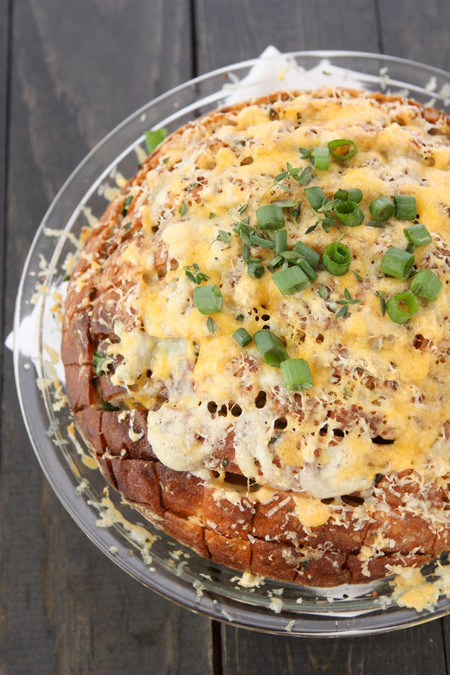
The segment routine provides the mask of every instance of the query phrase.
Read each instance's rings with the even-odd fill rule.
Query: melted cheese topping
[[[398,606],[402,607],[413,608],[420,612],[425,610],[432,611],[436,605],[442,590],[439,583],[433,583],[426,581],[419,569],[413,568],[403,568],[396,566],[392,570],[396,575],[392,585],[394,586],[393,597]]]
[[[159,149],[159,159],[138,188],[133,187],[134,208],[130,219],[140,223],[141,237],[123,249],[116,262],[135,269],[133,289],[120,300],[121,312],[134,315],[142,329],[130,329],[129,323],[117,319],[114,329],[120,341],[109,346],[108,355],[121,360],[112,377],[112,384],[125,387],[127,406],[137,402],[148,409],[149,440],[158,459],[173,469],[199,473],[232,433],[236,461],[244,475],[272,488],[304,492],[320,499],[362,491],[372,486],[376,475],[413,468],[433,476],[448,473],[450,447],[445,429],[450,413],[448,390],[450,341],[449,332],[450,143],[444,129],[429,135],[430,125],[416,107],[404,101],[380,102],[367,96],[323,90],[210,115],[168,139]],[[286,197],[303,204],[299,222],[292,222],[286,213],[289,249],[300,239],[321,254],[326,246],[340,237],[353,253],[350,272],[337,278],[319,267],[317,282],[291,296],[281,295],[267,270],[261,280],[249,277],[242,255],[242,242],[232,229],[236,222],[246,217],[255,228],[257,208]],[[380,195],[415,195],[419,219],[431,233],[432,243],[415,250],[416,267],[433,269],[444,285],[435,303],[421,300],[419,312],[402,326],[381,314],[379,291],[387,298],[408,288],[408,282],[381,275],[381,260],[390,246],[406,247],[403,229],[411,223],[391,218],[384,228],[368,227],[370,202]],[[331,159],[328,171],[314,170],[310,186],[319,185],[330,197],[339,189],[360,188],[365,224],[354,228],[339,226],[306,232],[317,220],[304,194],[304,186],[288,177],[282,182],[289,190],[274,185],[274,177],[287,168],[311,166],[299,155],[298,147],[310,149],[340,138],[352,139],[358,147],[358,155],[344,163]],[[279,370],[264,363],[254,343],[242,349],[231,335],[241,325],[252,334],[265,326],[284,340],[290,357],[308,360],[315,387],[298,393],[286,390]],[[195,264],[210,278],[202,284],[218,284],[223,296],[223,311],[213,315],[216,331],[209,332],[206,318],[193,304],[194,283],[188,279],[183,268]],[[308,500],[298,501],[297,508],[305,525],[325,523],[329,510],[312,514]],[[349,306],[349,318],[335,318],[346,289],[359,303]],[[254,246],[250,253],[268,263],[274,252]],[[164,384],[164,402],[156,407],[155,383]],[[259,392],[266,392],[264,407],[255,405]],[[230,234],[229,244],[218,240],[220,230]],[[328,287],[327,301],[319,293],[320,285]]]

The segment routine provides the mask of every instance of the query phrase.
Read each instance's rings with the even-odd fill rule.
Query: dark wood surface
[[[439,0],[296,0],[3,0],[0,4],[0,264],[1,344],[12,327],[15,295],[28,248],[43,215],[61,184],[87,152],[116,124],[148,100],[191,77],[239,60],[256,56],[270,43],[282,50],[330,48],[381,52],[422,61],[445,69],[450,62],[450,3]],[[347,674],[398,673],[427,675],[448,673],[446,652],[450,647],[450,619],[438,620],[412,629],[372,637],[326,640],[268,636],[217,624],[181,609],[139,585],[102,555],[72,521],[50,489],[36,461],[22,423],[14,387],[11,354],[2,352],[0,507],[0,674],[60,673],[120,675],[129,673],[244,674],[294,673]]]

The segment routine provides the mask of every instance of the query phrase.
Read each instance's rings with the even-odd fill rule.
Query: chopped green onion
[[[287,360],[281,362],[281,371],[285,386],[289,390],[303,390],[313,388],[313,381],[308,362],[301,358],[296,358]]]
[[[265,269],[263,265],[258,262],[249,262],[247,270],[249,275],[254,278],[260,278],[264,275],[265,271]]]
[[[404,229],[403,231],[408,242],[414,246],[415,248],[421,246],[429,244],[432,242],[432,238],[429,232],[426,227],[422,224],[417,223],[410,226]]]
[[[342,201],[352,201],[357,203],[361,202],[363,195],[362,191],[358,188],[348,189],[349,190],[340,189],[335,193],[333,198]]]
[[[401,220],[415,220],[417,211],[416,201],[416,197],[409,195],[394,195],[395,213],[396,217]]]
[[[343,225],[351,227],[355,227],[361,225],[364,220],[364,215],[358,204],[354,201],[339,202],[334,208],[334,212],[336,216]]]
[[[246,262],[249,260],[250,254],[250,249],[248,245],[246,244],[243,245],[242,253],[244,262]]]
[[[285,222],[283,208],[274,204],[270,204],[259,207],[256,211],[256,214],[258,226],[261,230],[277,230],[282,228],[285,226]]]
[[[312,268],[317,269],[318,264],[320,259],[320,255],[316,251],[300,241],[294,245],[293,251],[299,254],[305,258]]]
[[[145,132],[145,138],[146,150],[149,156],[158,146],[168,135],[168,130],[165,128],[161,128],[156,130],[150,130]]]
[[[329,142],[328,145],[329,150],[332,157],[341,161],[344,161],[352,157],[357,154],[358,150],[356,144],[352,140],[342,139],[336,139],[336,140]],[[343,147],[346,146],[350,146],[350,149],[342,154],[337,153],[333,152],[334,148]]]
[[[221,311],[223,302],[222,294],[220,288],[216,285],[209,285],[207,286],[197,286],[194,290],[193,296],[194,302],[198,310],[203,314],[212,314]]]
[[[283,251],[287,251],[287,229],[282,229],[275,232],[275,249],[276,255]]]
[[[281,339],[269,330],[262,329],[256,332],[253,337],[256,345],[264,361],[269,365],[275,367],[280,367],[281,363],[289,358],[285,347]]]
[[[276,268],[277,268],[283,264],[284,260],[282,256],[278,255],[277,255],[269,261],[268,266],[268,268],[270,272],[274,272]]]
[[[183,202],[180,207],[179,212],[181,216],[185,215],[187,211],[187,203],[185,202]]]
[[[339,242],[333,242],[326,247],[323,256],[322,262],[326,270],[335,276],[342,276],[348,272],[351,262],[351,256],[350,249],[345,245]]]
[[[349,200],[349,196],[348,191],[343,189],[339,189],[334,195],[333,198],[334,199],[341,201],[347,201]]]
[[[321,188],[317,186],[305,188],[305,194],[312,208],[316,211],[321,208],[324,202],[327,198],[325,194]]]
[[[416,314],[419,308],[419,304],[417,299],[411,291],[407,291],[402,293],[398,293],[388,300],[386,306],[387,312],[390,317],[395,323],[402,324],[406,323],[414,314]]]
[[[217,324],[211,316],[209,316],[207,322],[207,328],[210,333],[214,333],[217,327]]]
[[[245,347],[253,341],[252,337],[245,328],[241,327],[235,331],[232,335],[234,339],[241,347]]]
[[[328,170],[329,166],[329,158],[330,152],[328,147],[316,147],[313,151],[312,155],[314,159],[314,167],[319,170]]]
[[[408,278],[415,261],[414,258],[414,253],[409,252],[392,246],[386,253],[381,263],[381,271],[385,274],[400,279],[404,280]]]
[[[411,282],[410,289],[414,294],[426,299],[434,301],[436,300],[442,288],[442,283],[435,273],[428,269],[421,269]]]
[[[318,279],[318,275],[314,268],[313,268],[305,258],[302,258],[298,260],[297,264],[303,271],[312,282],[316,281]]]
[[[284,295],[290,295],[300,291],[310,285],[310,280],[303,270],[296,266],[279,270],[273,273],[272,278],[280,292]]]
[[[251,234],[250,239],[252,243],[252,245],[257,245],[267,249],[274,250],[275,248],[275,243],[265,238],[255,234]]]
[[[294,264],[296,263],[300,256],[298,253],[293,250],[287,250],[285,251],[281,251],[279,255],[285,260],[286,260],[291,263]]]
[[[381,222],[385,222],[393,216],[395,212],[395,205],[392,201],[390,197],[386,196],[380,196],[372,201],[369,207],[370,212],[375,221]]]
[[[348,200],[353,201],[357,203],[360,203],[362,199],[363,195],[362,191],[358,188],[348,189]]]

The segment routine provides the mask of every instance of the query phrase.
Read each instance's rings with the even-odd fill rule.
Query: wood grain
[[[448,69],[450,5],[439,0],[367,0],[192,0],[63,0],[6,0],[0,4],[0,204],[3,206],[3,186],[8,183],[5,239],[0,260],[0,292],[1,330],[10,331],[20,272],[33,235],[52,198],[70,172],[104,134],[148,100],[197,73],[259,55],[269,43],[283,51],[322,49],[381,51]],[[381,672],[414,675],[447,673],[445,644],[450,654],[450,618],[391,634],[354,639],[321,640],[262,635],[215,624],[213,641],[210,621],[180,609],[144,588],[116,567],[91,544],[59,504],[35,460],[21,419],[14,388],[11,356],[7,353],[2,360],[2,386],[0,490],[0,672],[5,675],[56,673],[104,674],[167,673],[243,675],[279,673],[372,675]],[[7,52],[7,31],[11,30],[11,60]],[[0,247],[3,240],[3,208],[0,212]]]
[[[381,673],[409,675],[443,675],[446,671],[446,665],[439,627],[439,622],[432,622],[418,627],[397,632],[367,637],[328,639],[310,639],[263,635],[227,627],[223,641],[223,675],[279,675],[281,663],[285,674],[292,675],[301,672],[302,675],[377,675]]]
[[[9,56],[8,48],[9,44],[10,12],[8,2],[3,2],[0,7],[0,249],[1,253],[0,258],[0,314],[3,315],[3,280],[4,258],[3,254],[4,250],[6,203],[6,159],[8,151],[7,142],[8,102],[8,78]]]
[[[416,2],[412,0],[397,0],[393,2],[389,0],[379,0],[380,8],[380,18],[383,36],[382,40],[385,53],[391,55],[418,61],[425,64],[448,70],[450,61],[450,43],[448,29],[450,25],[450,3],[439,0],[428,0],[424,2]]]
[[[0,535],[0,673],[74,673],[119,674],[152,672],[171,673],[206,673],[212,669],[211,621],[184,611],[138,584],[103,556],[70,519],[50,489],[34,457],[22,423],[14,389],[9,384],[3,395],[2,460],[0,479],[0,509],[2,525]],[[11,120],[9,132],[8,195],[4,326],[11,329],[14,302],[21,269],[31,240],[45,211],[63,181],[94,144],[116,124],[148,100],[192,75],[188,4],[180,4],[175,11],[163,1],[82,0],[23,0],[13,3],[12,27]],[[11,356],[5,355],[2,373],[3,382],[13,383]],[[2,31],[5,3],[1,3]],[[1,54],[6,43],[0,39]]]
[[[416,46],[412,47],[410,40],[418,41],[423,24],[429,36],[434,31],[441,35],[436,44],[445,39],[445,33],[436,26],[437,2],[428,16],[428,5],[420,5],[412,0],[395,3],[381,0],[381,8],[377,2],[328,2],[324,0],[292,2],[259,2],[255,0],[229,0],[226,4],[218,0],[196,0],[197,64],[200,73],[234,62],[257,56],[270,43],[282,50],[340,49],[379,52],[380,48],[403,57],[420,59],[439,66],[438,55],[433,51],[433,62]],[[286,673],[297,673],[301,664],[301,673],[365,674],[384,672],[413,673],[446,673],[441,622],[434,623],[392,634],[356,639],[310,640],[258,635],[226,626],[221,626],[223,670],[225,675],[261,673],[278,673],[281,662]],[[411,18],[411,13],[417,10],[418,17]],[[445,52],[450,47],[447,43],[443,48]],[[400,13],[394,20],[400,4]]]
[[[178,673],[207,671],[212,659],[209,621],[196,616],[161,598],[139,584],[113,565],[105,556],[91,545],[87,545],[83,534],[77,527],[68,537],[65,525],[68,518],[64,513],[63,523],[59,512],[55,510],[53,493],[46,486],[41,492],[39,507],[41,526],[44,532],[44,560],[49,562],[42,567],[42,579],[46,625],[57,645],[55,668],[56,673],[94,673],[98,674],[159,672]]]
[[[327,0],[273,0],[267,3],[256,0],[196,0],[197,64],[200,73],[238,61],[257,57],[270,43],[281,51],[331,49],[378,51],[378,43],[376,27],[376,15],[374,2],[361,2],[357,0],[338,0],[334,2]]]

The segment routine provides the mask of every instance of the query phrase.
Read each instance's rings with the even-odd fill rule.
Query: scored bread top
[[[396,475],[410,482],[411,470],[420,484],[447,491],[450,442],[448,287],[450,276],[450,128],[446,116],[406,100],[326,88],[310,93],[283,93],[214,113],[194,121],[163,142],[109,208],[86,243],[70,281],[63,335],[63,351],[69,399],[75,412],[88,408],[120,409],[119,418],[128,419],[130,411],[146,412],[146,439],[159,462],[173,471],[188,472],[236,500],[224,474],[240,474],[253,485],[252,499],[264,504],[283,492],[289,494],[301,523],[310,528],[327,522],[334,499],[355,493],[363,497],[372,493],[381,476]],[[280,292],[267,265],[276,252],[253,244],[247,253],[240,223],[258,230],[256,210],[264,205],[287,199],[295,205],[284,209],[289,250],[300,240],[322,256],[327,245],[340,239],[352,251],[350,270],[339,277],[318,266],[318,279],[292,296]],[[395,323],[384,310],[382,300],[409,289],[410,281],[383,275],[380,262],[391,247],[405,249],[408,243],[402,230],[413,223],[393,217],[383,226],[373,226],[369,203],[380,196],[413,195],[417,205],[417,222],[424,223],[433,241],[414,250],[415,270],[431,269],[444,285],[435,302],[419,298],[419,311],[405,324]],[[251,334],[267,328],[284,342],[289,357],[307,360],[314,384],[309,390],[287,390],[280,369],[265,363],[254,342],[242,348],[232,336],[242,326]],[[304,188],[318,185],[331,201],[337,190],[361,189],[364,223],[356,227],[321,222],[326,214],[312,210]],[[328,170],[317,169],[299,148],[309,150],[343,138],[356,144],[357,154],[343,162],[330,157]],[[194,304],[195,287],[218,285],[223,299],[222,310],[207,317]],[[259,258],[266,271],[260,279],[250,276],[247,257]],[[448,526],[442,505],[434,515],[436,531]],[[311,166],[312,178],[305,185],[295,177]],[[143,438],[130,424],[129,439],[138,445]],[[408,495],[410,512],[418,511],[416,493]],[[339,313],[350,297],[346,314]]]

